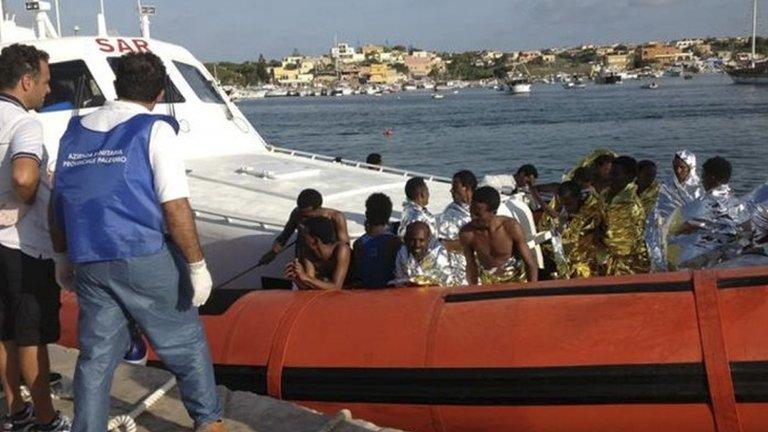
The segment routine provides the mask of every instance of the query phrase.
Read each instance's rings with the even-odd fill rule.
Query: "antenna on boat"
[[[5,0],[0,0],[0,42],[4,41],[3,34],[3,29],[5,26],[5,19],[6,21],[5,12]]]
[[[62,36],[60,15],[61,15],[60,11],[60,7],[59,0],[54,0],[54,4],[56,15],[56,30],[59,36]]]
[[[148,17],[155,15],[156,11],[156,6],[144,6],[141,4],[141,0],[137,0],[137,4],[140,17],[140,26],[141,36],[146,39],[150,39],[150,18]]]
[[[104,0],[100,0],[100,11],[97,15],[97,32],[98,36],[108,36],[107,31],[105,15]]]
[[[752,32],[751,55],[751,64],[753,68],[755,66],[756,48],[757,21],[757,0],[753,0],[753,13]]]
[[[55,38],[59,37],[59,34],[48,17],[47,12],[51,10],[51,5],[48,1],[29,0],[25,2],[25,9],[30,12],[36,12],[37,35],[38,39]]]

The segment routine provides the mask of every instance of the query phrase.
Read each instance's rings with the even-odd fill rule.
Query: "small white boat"
[[[437,93],[435,94],[433,94],[432,98],[435,99],[444,99],[445,96],[443,94]]]
[[[531,93],[532,84],[528,78],[524,77],[517,77],[510,80],[507,84],[508,92],[512,94],[526,94]]]
[[[643,85],[642,88],[645,89],[654,90],[659,88],[659,85],[655,82],[651,82],[651,83]]]
[[[585,89],[587,85],[582,82],[578,81],[572,81],[564,84],[563,83],[563,88],[568,89]]]

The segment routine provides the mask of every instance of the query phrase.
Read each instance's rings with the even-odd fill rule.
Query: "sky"
[[[599,43],[635,43],[654,40],[669,40],[697,36],[722,36],[745,35],[751,31],[751,0],[290,0],[286,1],[244,0],[153,0],[158,10],[152,21],[152,37],[183,45],[203,61],[239,61],[255,59],[261,54],[268,58],[282,58],[297,49],[304,54],[325,54],[335,39],[357,45],[367,43],[388,43],[439,51],[463,51],[481,49],[509,51]],[[70,35],[75,24],[81,27],[81,34],[94,34],[98,0],[61,0],[63,34]],[[104,0],[109,31],[122,35],[137,35],[139,30],[135,0]],[[23,10],[23,0],[6,0],[9,9],[18,14],[20,23],[32,21]],[[761,34],[767,34],[768,13],[764,9],[760,15]]]

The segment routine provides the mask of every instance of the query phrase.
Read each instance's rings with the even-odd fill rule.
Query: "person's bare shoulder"
[[[522,228],[518,221],[513,218],[505,216],[500,216],[502,219],[502,225],[507,233],[511,235],[517,231],[522,230]]]

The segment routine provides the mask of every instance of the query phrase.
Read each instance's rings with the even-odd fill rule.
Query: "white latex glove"
[[[4,199],[0,201],[0,227],[14,226],[22,219],[29,209],[30,206],[12,200],[10,201],[5,201]]]
[[[188,264],[193,292],[192,304],[196,307],[199,307],[206,303],[210,295],[213,286],[211,276],[204,260],[198,262]]]
[[[75,270],[73,265],[69,259],[66,253],[56,253],[53,258],[55,266],[55,279],[58,285],[63,289],[71,292],[75,291]]]

